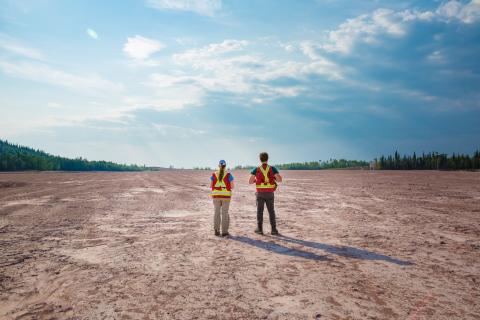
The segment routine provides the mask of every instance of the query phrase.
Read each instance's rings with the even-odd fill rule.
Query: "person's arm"
[[[249,180],[249,184],[253,184],[256,183],[256,171],[257,169],[256,168],[251,171],[251,175]]]
[[[282,177],[278,172],[276,175],[275,173],[275,178],[277,182],[282,182],[283,178]]]
[[[235,182],[233,181],[231,182],[230,183],[232,191],[235,187]]]
[[[283,178],[282,177],[279,173],[278,169],[274,167],[272,169],[277,183],[278,182],[282,182]]]

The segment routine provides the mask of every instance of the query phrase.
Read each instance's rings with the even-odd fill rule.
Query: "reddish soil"
[[[237,185],[230,209],[231,223],[230,238],[215,237],[213,233],[213,206],[208,196],[209,172],[186,170],[136,173],[0,173],[0,319],[361,319],[480,319],[480,172],[452,172],[283,171],[285,182],[275,195],[280,237],[253,234],[256,222],[254,191],[247,183],[248,171],[234,172]],[[270,232],[266,213],[265,230]]]

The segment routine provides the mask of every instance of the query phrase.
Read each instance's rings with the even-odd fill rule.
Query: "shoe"
[[[255,233],[263,235],[263,230],[260,228],[256,228],[258,229],[255,229],[254,233],[255,231]]]
[[[279,235],[279,233],[277,229],[275,227],[273,230],[272,228],[271,235]]]
[[[226,237],[230,235],[228,232],[226,233],[222,233],[221,235],[222,237]]]
[[[220,232],[217,230],[215,230],[215,236],[220,236]]]

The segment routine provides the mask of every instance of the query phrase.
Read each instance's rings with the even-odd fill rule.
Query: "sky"
[[[400,1],[386,0],[364,1],[329,0],[125,0],[121,1],[25,0],[0,0],[0,138],[62,156],[159,166],[191,167],[216,165],[223,158],[230,166],[257,163],[258,152],[268,151],[272,163],[323,160],[338,158],[370,160],[383,154],[423,152],[471,153],[480,147],[480,1]]]

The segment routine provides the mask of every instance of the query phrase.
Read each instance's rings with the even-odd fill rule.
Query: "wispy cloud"
[[[296,97],[307,90],[308,78],[312,76],[321,76],[327,81],[343,79],[343,71],[341,67],[324,57],[317,54],[311,57],[311,61],[275,59],[274,57],[266,57],[256,52],[255,47],[251,47],[251,42],[244,40],[228,39],[221,42],[187,50],[173,55],[172,59],[178,68],[168,73],[155,73],[151,75],[149,85],[165,92],[176,90],[195,93],[193,97],[197,98],[197,104],[201,104],[204,97],[209,93],[220,92],[232,94],[246,103],[262,103],[283,97]]]
[[[149,58],[153,54],[165,48],[164,44],[157,40],[148,38],[139,35],[135,35],[137,36],[127,38],[127,42],[124,44],[123,51],[128,57],[138,60],[144,60]]]
[[[56,102],[48,102],[47,105],[49,108],[58,109],[56,108],[60,108],[63,106],[60,103]]]
[[[10,37],[4,34],[0,34],[0,48],[15,55],[17,55],[28,58],[38,60],[45,60],[44,56],[39,50],[26,46],[17,40]]]
[[[446,63],[447,60],[444,54],[441,50],[436,50],[427,56],[427,60],[432,63],[438,64],[442,64]]]
[[[375,116],[391,119],[395,119],[400,117],[400,116],[397,110],[399,108],[391,107],[387,107],[379,105],[368,105],[364,110],[369,113]]]
[[[173,40],[177,41],[175,42],[182,46],[187,46],[196,45],[197,43],[197,39],[190,37],[178,37]]]
[[[215,61],[211,61],[212,58],[216,58],[223,54],[233,52],[237,52],[242,50],[248,45],[248,41],[242,40],[227,39],[219,43],[213,43],[206,46],[200,48],[190,49],[182,53],[178,53],[173,55],[173,59],[175,63],[182,65],[190,65],[196,68],[206,68],[215,67],[209,64]]]
[[[222,0],[147,0],[147,5],[153,8],[161,10],[166,10],[187,11],[194,12],[201,15],[212,16],[221,9],[222,5]]]
[[[96,40],[100,38],[99,37],[96,31],[90,28],[87,28],[86,31],[87,35],[91,38]]]
[[[15,77],[67,88],[76,91],[103,92],[101,91],[114,92],[121,91],[123,87],[120,84],[114,83],[99,76],[94,74],[88,75],[81,75],[69,73],[62,70],[56,69],[44,63],[25,61],[15,62],[0,60],[0,70],[6,74]]]
[[[191,85],[173,84],[165,84],[163,80],[157,79],[155,73],[146,85],[152,92],[147,95],[131,95],[127,96],[122,100],[127,107],[126,112],[140,108],[150,108],[159,111],[178,110],[186,107],[187,106],[200,106],[205,94],[204,90],[197,86]]]
[[[286,42],[288,43],[279,42],[278,45],[286,51],[289,52],[294,52],[296,48],[294,44],[290,43]]]
[[[108,80],[94,73],[86,74],[77,74],[73,73],[53,67],[41,51],[24,45],[23,43],[4,34],[0,34],[0,48],[9,53],[9,55],[0,57],[0,71],[9,76],[65,88],[80,92],[94,92],[99,93],[103,91],[110,92],[119,92],[123,89],[122,85]]]

